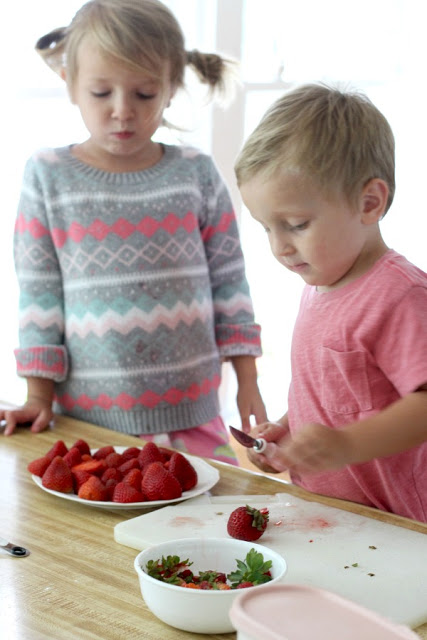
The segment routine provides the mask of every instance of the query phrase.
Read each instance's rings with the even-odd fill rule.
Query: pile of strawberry
[[[118,503],[126,503],[178,499],[185,492],[197,485],[197,472],[189,460],[181,453],[157,446],[154,442],[148,442],[142,447],[129,447],[121,453],[116,452],[113,446],[104,446],[92,454],[86,441],[80,439],[68,448],[62,440],[57,441],[45,455],[29,463],[27,468],[32,474],[40,477],[45,488],[64,493],[73,493],[83,500],[98,501],[110,501]]]
[[[236,560],[237,564],[236,570],[226,575],[225,573],[211,570],[199,572],[196,576],[189,568],[193,563],[188,560],[180,560],[179,556],[169,556],[147,562],[145,569],[150,576],[158,580],[181,587],[205,590],[225,590],[246,588],[251,587],[271,581],[272,577],[271,573],[272,561],[264,561],[263,555],[252,548],[247,554],[245,560]]]

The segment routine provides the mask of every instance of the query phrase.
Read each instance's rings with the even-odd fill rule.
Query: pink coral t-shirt
[[[293,434],[306,422],[317,422],[335,428],[372,416],[397,400],[427,383],[427,275],[393,250],[388,250],[367,273],[348,285],[330,292],[321,293],[311,286],[305,286],[293,335],[291,359],[292,365],[292,379],[289,392],[288,413],[290,429]],[[344,468],[337,471],[294,477],[293,481],[311,491],[365,504],[421,521],[427,521],[427,442],[403,453]]]

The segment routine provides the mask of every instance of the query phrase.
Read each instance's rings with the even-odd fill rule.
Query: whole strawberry
[[[168,470],[178,479],[183,491],[188,491],[197,485],[198,478],[196,470],[186,457],[178,452],[174,452],[169,461]]]
[[[47,488],[56,491],[66,493],[73,493],[73,480],[70,468],[61,456],[55,456],[43,474],[42,479],[42,485]]]
[[[237,508],[230,514],[227,525],[227,531],[230,536],[237,539],[248,541],[254,541],[259,539],[263,534],[267,526],[269,516],[269,512],[267,508],[259,510],[248,505]]]
[[[141,487],[143,492],[147,497],[149,501],[166,500],[171,500],[181,497],[182,493],[181,485],[177,479],[170,471],[166,470],[161,462],[153,462],[147,466],[142,479]]]

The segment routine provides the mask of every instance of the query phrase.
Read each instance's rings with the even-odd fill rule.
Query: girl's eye
[[[142,100],[149,100],[155,98],[155,94],[146,94],[142,92],[137,92],[136,96]]]
[[[92,95],[97,98],[99,97],[100,98],[108,96],[110,92],[108,91],[104,91],[102,92],[92,92]]]

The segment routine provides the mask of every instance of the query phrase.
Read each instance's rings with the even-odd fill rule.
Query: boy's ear
[[[362,222],[367,225],[377,223],[384,214],[388,202],[389,190],[387,183],[383,180],[378,178],[373,178],[363,187],[361,197],[361,208]]]

